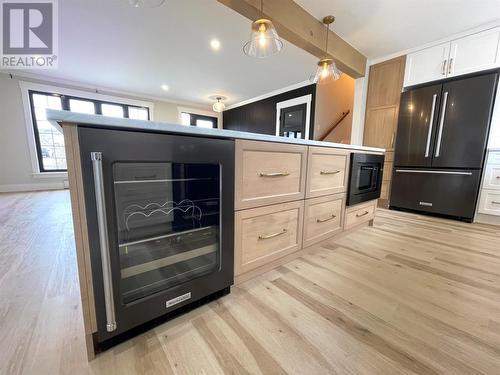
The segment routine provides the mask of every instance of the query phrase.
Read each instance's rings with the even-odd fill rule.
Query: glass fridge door
[[[118,230],[118,241],[121,275],[121,298],[123,303],[127,304],[182,283],[219,270],[220,266],[220,190],[220,165],[159,162],[115,162],[113,167],[114,197]]]

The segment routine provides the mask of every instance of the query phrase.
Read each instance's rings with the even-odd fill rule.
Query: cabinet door
[[[405,87],[435,80],[446,78],[448,60],[450,48],[450,43],[448,42],[442,44],[421,50],[407,55],[404,84]]]
[[[394,105],[392,106],[371,108],[367,109],[366,114],[364,138],[364,145],[374,147],[379,147],[387,149],[393,149],[394,145],[398,106]]]
[[[451,46],[450,58],[448,68],[448,77],[456,76],[488,69],[498,67],[500,62],[500,56],[498,56],[498,52],[500,36],[500,27],[498,27],[452,41]]]
[[[401,95],[401,100],[398,123],[397,139],[395,150],[395,160],[394,165],[399,166],[426,167],[431,165],[432,160],[434,139],[437,126],[437,120],[439,116],[440,101],[442,84],[408,90]]]
[[[443,85],[439,122],[435,139],[434,156],[432,162],[432,167],[449,168],[482,168],[492,110],[495,89],[498,75],[494,73],[453,81]]]

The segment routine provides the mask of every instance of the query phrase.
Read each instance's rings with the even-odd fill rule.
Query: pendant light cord
[[[261,8],[260,6],[261,14],[261,18],[265,18],[263,16],[263,0],[261,0]]]
[[[329,30],[329,26],[331,25],[327,24],[326,27],[326,39],[325,52],[327,58],[328,56],[328,44]]]

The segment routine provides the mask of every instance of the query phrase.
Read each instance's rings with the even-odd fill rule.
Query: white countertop
[[[230,130],[201,128],[193,126],[188,126],[159,122],[110,117],[99,115],[81,114],[68,111],[62,111],[47,109],[47,118],[50,122],[63,123],[72,123],[99,128],[130,130],[140,130],[151,131],[161,133],[172,133],[184,135],[191,135],[209,137],[263,141],[327,147],[366,151],[377,152],[385,152],[386,149],[319,141],[296,139],[260,134],[256,133],[242,132]]]

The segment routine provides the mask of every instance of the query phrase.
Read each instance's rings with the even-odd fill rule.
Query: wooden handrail
[[[324,136],[320,138],[320,141],[323,141],[345,118],[345,117],[349,115],[350,111],[351,110],[346,110],[348,111],[342,112],[340,117],[331,127],[325,134]]]

